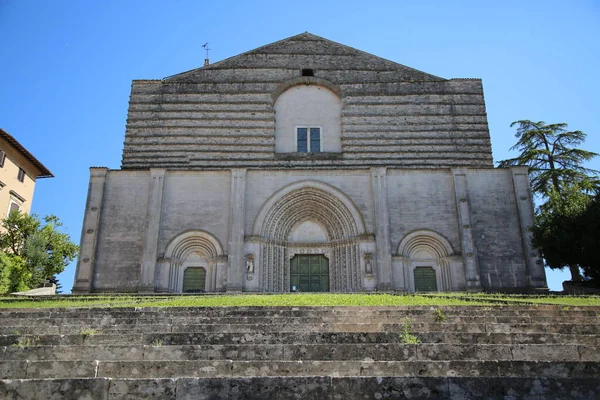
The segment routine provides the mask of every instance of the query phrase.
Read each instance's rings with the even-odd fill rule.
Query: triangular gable
[[[382,71],[397,72],[398,80],[423,81],[439,81],[444,79],[406,66],[306,32],[252,50],[200,68],[178,74],[165,78],[165,81],[194,81],[194,75],[201,75],[209,70],[229,69],[260,68],[266,69],[273,68],[303,68],[347,70]]]

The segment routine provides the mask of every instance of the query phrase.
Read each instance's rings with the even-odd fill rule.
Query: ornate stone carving
[[[364,254],[365,266],[365,273],[367,277],[371,277],[373,276],[372,259],[372,253],[366,253]]]
[[[359,238],[364,232],[364,226],[358,210],[347,208],[351,203],[342,193],[320,182],[306,182],[293,190],[283,190],[279,198],[267,202],[268,209],[257,218],[258,223],[255,227],[255,233],[261,237],[261,277],[263,290],[270,292],[289,292],[289,277],[290,259],[297,254],[324,254],[330,261],[330,290],[340,292],[361,290],[359,259]],[[289,237],[294,228],[306,221],[312,221],[322,226],[326,233],[329,241],[322,243],[288,243]]]
[[[249,253],[246,257],[246,274],[249,275],[253,275],[254,273],[254,256],[250,254]]]

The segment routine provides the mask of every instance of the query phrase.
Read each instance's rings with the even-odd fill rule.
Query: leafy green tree
[[[585,275],[600,286],[600,252],[598,251],[600,248],[600,193],[589,202],[585,212],[580,215],[578,224],[580,237],[580,252],[578,255],[578,263],[582,268]]]
[[[553,269],[561,269],[569,266],[573,281],[581,281],[581,274],[579,269],[581,262],[582,241],[584,240],[584,234],[582,230],[583,217],[591,201],[591,197],[584,193],[576,186],[564,187],[561,194],[553,190],[549,194],[549,198],[543,209],[536,214],[534,226],[532,228],[532,243],[534,247],[538,248],[543,255],[547,266]]]
[[[534,194],[546,201],[537,208],[535,227],[533,228],[534,246],[540,250],[548,266],[552,268],[563,268],[568,266],[574,281],[582,280],[578,262],[574,258],[575,250],[580,244],[576,231],[581,215],[586,209],[592,193],[600,191],[600,181],[595,170],[585,168],[582,164],[599,154],[578,148],[585,140],[586,134],[580,131],[568,131],[566,123],[548,124],[542,121],[519,120],[512,123],[510,127],[517,126],[517,144],[510,149],[520,152],[517,157],[497,162],[499,167],[506,167],[514,165],[529,165],[529,175]]]
[[[512,123],[511,127],[517,125],[517,144],[510,148],[519,152],[517,157],[497,162],[499,167],[506,167],[516,165],[527,165],[530,169],[529,174],[533,192],[545,198],[553,191],[561,194],[563,189],[576,184],[585,191],[599,190],[600,186],[600,180],[595,175],[598,171],[582,167],[583,163],[590,160],[599,154],[577,148],[575,148],[585,141],[586,134],[580,131],[568,131],[566,123],[551,124],[547,125],[544,121],[534,122],[527,120],[520,120]]]
[[[8,217],[0,221],[0,226],[4,229],[0,231],[0,278],[0,288],[5,292],[20,291],[41,286],[46,280],[63,271],[66,266],[74,259],[78,251],[78,246],[72,242],[69,235],[58,230],[63,225],[56,216],[51,215],[44,217],[43,222],[35,215],[29,215],[18,212],[12,212]]]

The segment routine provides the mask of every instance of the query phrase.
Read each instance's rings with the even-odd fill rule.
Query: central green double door
[[[290,271],[290,291],[295,292],[329,292],[329,262],[327,258],[322,255],[297,255],[291,260]]]

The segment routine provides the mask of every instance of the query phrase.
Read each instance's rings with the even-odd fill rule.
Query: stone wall
[[[213,169],[237,167],[256,168],[348,168],[378,166],[399,166],[409,168],[492,167],[491,147],[481,80],[477,79],[444,79],[308,34],[302,34],[202,68],[156,81],[134,81],[132,86],[122,164],[123,169],[165,168],[172,169]],[[276,122],[274,104],[280,94],[294,85],[319,85],[334,91],[341,100],[341,157],[309,157],[285,159],[276,156],[275,148]],[[315,76],[302,76],[302,69],[311,69]]]
[[[503,290],[545,286],[543,271],[524,239],[533,214],[530,192],[522,190],[521,174],[526,180],[526,169],[518,167],[507,169],[444,169],[434,170],[376,169],[292,171],[270,170],[257,171],[233,170],[241,184],[233,184],[231,171],[112,171],[93,169],[88,203],[82,236],[82,254],[79,260],[75,291],[142,291],[142,279],[150,279],[146,284],[161,284],[153,290],[170,290],[165,283],[174,279],[168,272],[181,261],[170,259],[174,241],[196,230],[211,243],[209,262],[213,290],[225,290],[235,286],[239,290],[263,291],[271,280],[262,271],[285,268],[287,260],[297,251],[311,251],[311,244],[285,243],[297,223],[303,222],[303,215],[296,212],[282,201],[295,191],[313,205],[305,211],[307,218],[323,227],[335,245],[314,243],[315,251],[326,254],[340,274],[351,274],[347,285],[341,281],[336,284],[344,290],[414,290],[412,271],[417,266],[431,266],[436,269],[439,290]],[[254,280],[246,280],[246,258],[252,256]],[[269,283],[277,291],[285,289],[285,276],[278,276],[276,283]],[[269,227],[273,218],[279,218],[288,228]],[[320,206],[320,190],[325,196],[322,211],[312,210]],[[158,216],[151,220],[148,216],[156,207]],[[158,187],[156,176],[164,178]],[[96,204],[102,204],[99,216]],[[340,257],[345,257],[342,264],[337,263]],[[209,247],[198,247],[200,253]],[[311,196],[303,188],[315,192]]]

